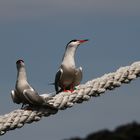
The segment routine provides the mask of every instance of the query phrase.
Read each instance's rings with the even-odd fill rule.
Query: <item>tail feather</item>
[[[55,83],[48,83],[48,85],[55,85]]]

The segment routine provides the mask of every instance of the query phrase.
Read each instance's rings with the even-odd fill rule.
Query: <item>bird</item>
[[[44,103],[44,101],[43,97],[39,96],[37,91],[28,83],[27,78],[26,72],[25,65],[24,61],[21,59],[20,59],[16,62],[17,70],[17,78],[16,82],[15,89],[11,91],[11,95],[13,102],[18,104],[22,103],[22,107],[21,108],[25,105],[27,104],[34,105],[40,105]]]
[[[88,39],[81,40],[75,39],[74,39],[70,41],[66,46],[64,54],[62,60],[62,62],[55,76],[55,80],[54,84],[56,93],[57,94],[62,91],[69,91],[73,92],[75,90],[75,86],[79,85],[81,81],[83,76],[82,71],[82,67],[76,68],[75,61],[74,56],[75,58],[75,53],[79,45],[88,41]]]

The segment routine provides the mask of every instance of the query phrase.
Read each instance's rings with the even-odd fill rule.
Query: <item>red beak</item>
[[[83,40],[79,40],[80,43],[83,43],[88,41],[90,40],[87,39]]]

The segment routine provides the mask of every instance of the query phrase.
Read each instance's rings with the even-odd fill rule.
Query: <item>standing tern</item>
[[[72,40],[66,45],[66,47],[65,52],[63,57],[61,65],[59,69],[56,74],[55,79],[54,85],[55,85],[56,94],[62,91],[64,91],[71,90],[69,91],[73,92],[75,88],[75,86],[79,85],[82,79],[82,67],[76,68],[75,63],[75,58],[74,60],[75,53],[79,45],[88,41],[88,39],[83,40],[79,40],[76,39]]]

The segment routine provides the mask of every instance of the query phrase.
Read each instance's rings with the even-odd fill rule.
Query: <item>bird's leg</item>
[[[71,94],[75,89],[75,88],[73,84],[71,84],[70,88]]]
[[[63,90],[64,92],[68,92],[70,90],[67,90],[65,85],[63,85]]]
[[[67,86],[63,85],[63,91],[66,92],[67,92],[66,87]]]
[[[75,90],[79,89],[75,86],[74,89]],[[79,83],[76,85],[80,85],[80,81]]]

